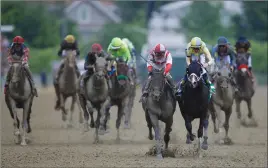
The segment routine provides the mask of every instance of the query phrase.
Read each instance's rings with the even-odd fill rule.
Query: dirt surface
[[[215,143],[216,136],[213,132],[213,125],[211,119],[209,129],[209,149],[203,152],[203,158],[197,158],[193,156],[194,143],[189,145],[185,144],[186,130],[178,106],[174,118],[173,130],[171,136],[171,144],[170,148],[176,148],[178,152],[175,158],[166,158],[159,160],[152,156],[144,155],[155,142],[147,139],[148,131],[143,111],[138,101],[140,94],[140,90],[137,90],[138,93],[136,99],[132,119],[132,128],[128,130],[121,129],[121,137],[122,141],[118,145],[115,141],[116,135],[115,123],[116,117],[116,107],[112,108],[110,125],[111,129],[109,133],[101,136],[102,144],[93,144],[94,132],[92,129],[86,133],[82,133],[82,128],[78,123],[78,107],[74,115],[74,128],[64,128],[61,118],[61,112],[54,110],[54,93],[52,89],[44,90],[39,92],[39,98],[34,99],[32,118],[31,122],[33,131],[29,136],[31,143],[26,146],[22,146],[14,144],[13,129],[13,124],[4,100],[2,103],[1,114],[1,152],[2,167],[104,167],[198,167],[202,166],[211,167],[267,167],[267,91],[266,87],[259,87],[257,90],[253,100],[253,111],[258,122],[259,126],[256,128],[246,128],[239,125],[236,118],[236,114],[234,110],[230,121],[230,136],[235,144],[230,146],[224,145],[219,145]],[[247,114],[247,109],[244,102],[242,104],[242,112],[245,117]],[[193,131],[197,131],[198,120],[193,122]]]

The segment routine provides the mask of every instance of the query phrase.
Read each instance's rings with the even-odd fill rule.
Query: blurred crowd
[[[1,48],[0,52],[1,62],[1,77],[5,76],[8,66],[7,55],[7,50],[10,44],[10,43],[7,37],[1,34],[0,39],[1,37]]]

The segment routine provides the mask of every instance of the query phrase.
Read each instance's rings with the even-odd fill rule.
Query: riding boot
[[[7,73],[6,80],[4,87],[4,93],[5,95],[8,89],[8,86],[10,82],[11,78],[10,80],[11,76],[11,71],[12,67],[10,67]]]
[[[145,98],[147,98],[148,94],[149,87],[151,82],[151,76],[149,76],[147,80],[146,84],[142,93],[142,95],[139,102],[140,102]]]
[[[215,93],[215,89],[214,84],[210,82],[208,78],[207,74],[206,72],[203,76],[203,80],[204,80],[206,85],[209,89],[210,90],[210,94],[214,94]]]
[[[34,96],[38,97],[38,95],[37,90],[35,86],[35,82],[34,82],[32,74],[29,68],[30,67],[26,65],[25,67],[24,65],[25,72],[26,70],[27,75],[29,78],[30,82],[32,86],[32,91],[34,95]]]
[[[179,98],[180,96],[181,98],[182,93],[184,89],[185,84],[187,79],[187,75],[185,74],[184,78],[181,80],[177,93]]]
[[[173,80],[171,75],[169,74],[167,74],[166,77],[167,80],[173,92],[173,93],[177,99],[179,96],[179,95],[176,85]]]
[[[238,85],[237,85],[235,80],[234,77],[231,77],[231,81],[230,79],[231,83],[231,85],[234,87],[235,91],[236,94],[239,90]]]
[[[59,82],[59,78],[61,74],[64,67],[64,64],[62,63],[59,68],[55,79],[55,84],[58,84]]]

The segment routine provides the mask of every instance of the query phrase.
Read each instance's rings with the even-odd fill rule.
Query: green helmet
[[[117,49],[121,48],[121,47],[123,43],[123,42],[120,38],[116,37],[112,39],[111,44],[111,49]]]

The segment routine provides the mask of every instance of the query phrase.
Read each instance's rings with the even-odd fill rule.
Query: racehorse
[[[72,97],[72,101],[70,109],[71,113],[68,121],[69,121],[67,126],[70,127],[72,126],[72,121],[74,109],[76,100],[77,102],[78,80],[78,79],[75,68],[76,62],[76,58],[75,53],[71,50],[67,50],[66,52],[66,56],[64,62],[64,67],[61,74],[59,78],[59,84],[55,85],[55,91],[59,93],[60,107],[60,108],[62,112],[62,120],[65,121],[66,121],[67,113],[67,109],[66,111],[65,104],[66,100],[68,97]],[[79,117],[79,121],[81,121],[81,119],[82,115],[80,111]]]
[[[27,145],[27,139],[26,135],[32,131],[30,124],[30,121],[31,109],[34,96],[32,92],[32,87],[28,78],[25,72],[22,61],[14,61],[12,62],[11,71],[11,80],[8,87],[8,90],[5,96],[5,101],[10,112],[11,116],[13,120],[14,130],[14,134],[16,138],[16,143],[20,143],[22,145]],[[20,128],[20,121],[19,121],[16,108],[21,108],[23,109],[22,126],[23,132],[21,137]]]
[[[173,120],[173,116],[176,109],[176,100],[169,85],[168,84],[164,74],[164,68],[160,69],[154,69],[152,73],[150,86],[149,89],[148,96],[145,101],[142,101],[142,105],[143,109],[145,112],[145,116],[147,123],[148,128],[149,130],[149,134],[148,138],[153,141],[152,127],[154,130],[155,134],[156,146],[156,150],[157,158],[161,159],[163,158],[161,150],[161,144],[160,129],[159,120],[165,123],[165,133],[164,137],[165,145],[165,149],[168,149],[168,145],[170,140],[170,135],[169,135],[172,130]]]
[[[219,128],[220,130],[220,134],[222,131],[223,133],[222,128],[223,126],[225,130],[225,138],[223,139],[225,144],[231,144],[231,140],[228,135],[229,125],[229,120],[232,113],[232,108],[235,94],[234,89],[231,83],[232,74],[228,68],[229,67],[222,67],[216,72],[213,78],[215,86],[216,86],[216,94],[212,95],[212,98],[209,104],[209,110],[211,114],[213,123],[214,125],[214,131],[215,133],[219,133]],[[225,117],[225,121],[223,125],[221,118],[220,117],[221,111],[224,111]]]
[[[188,133],[187,134],[187,139],[186,143],[190,143],[195,139],[195,135],[192,132],[192,126],[191,122],[195,119],[198,118],[200,119],[198,131],[198,152],[200,156],[200,153],[201,141],[203,137],[203,127],[204,129],[204,140],[202,144],[202,149],[206,150],[208,147],[207,139],[208,139],[207,131],[208,127],[208,123],[209,115],[208,111],[209,97],[210,93],[209,92],[209,88],[205,85],[203,79],[202,81],[202,77],[206,71],[205,70],[199,62],[195,61],[194,61],[188,66],[187,71],[187,76],[188,80],[187,80],[183,89],[182,96],[178,101],[181,113],[185,121],[185,125]]]
[[[91,117],[91,127],[94,127],[95,124],[95,136],[95,138],[94,143],[98,143],[99,139],[98,134],[99,125],[100,125],[101,110],[104,106],[103,105],[106,100],[108,96],[108,86],[107,81],[105,77],[106,73],[106,69],[107,63],[105,58],[101,57],[97,57],[94,65],[89,65],[88,69],[89,68],[93,68],[94,69],[94,73],[85,83],[85,88],[84,95],[79,93],[79,97],[80,103],[84,113],[84,131],[86,132],[88,131],[88,127],[89,113]],[[94,125],[94,123],[93,112],[94,108],[98,111],[97,117],[96,121]]]
[[[246,54],[238,54],[236,59],[237,69],[235,73],[236,82],[238,86],[239,90],[238,94],[236,94],[235,98],[236,106],[237,118],[240,119],[241,119],[241,115],[240,104],[243,100],[247,103],[248,111],[248,117],[253,121],[252,126],[257,126],[257,124],[253,116],[252,107],[252,98],[255,92],[255,91],[248,67],[248,59]],[[242,125],[244,125],[244,122],[241,120]]]
[[[112,106],[116,105],[118,107],[116,125],[117,133],[117,137],[116,139],[118,143],[120,140],[120,134],[119,130],[121,122],[122,117],[126,112],[129,99],[130,87],[130,81],[128,77],[128,70],[129,68],[127,64],[124,60],[120,58],[121,59],[112,60],[113,63],[111,63],[107,66],[111,66],[114,62],[116,65],[115,64],[116,69],[115,72],[110,78],[112,86],[112,87],[109,92],[109,96],[105,102],[104,105],[105,107],[101,113],[102,115],[100,121],[100,127],[99,134],[103,134],[106,129],[107,122],[110,116],[109,110]]]

